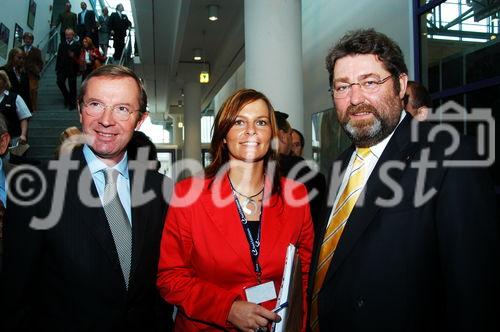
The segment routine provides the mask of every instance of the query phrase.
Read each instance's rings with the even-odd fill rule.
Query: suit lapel
[[[282,199],[280,199],[278,195],[271,195],[272,189],[272,185],[271,180],[266,177],[265,182],[264,194],[267,196],[263,201],[264,203],[263,212],[261,220],[261,233],[262,235],[260,256],[265,257],[270,257],[273,253],[276,244],[280,242],[279,239],[283,233],[282,231],[282,225],[285,221],[283,214],[285,208]]]
[[[141,251],[143,247],[145,234],[147,229],[150,218],[148,216],[149,213],[148,204],[134,204],[134,197],[131,197],[132,213],[131,212],[132,222],[132,258],[131,265],[130,280],[131,280],[138,265],[138,261],[141,256]],[[130,181],[130,185],[132,188],[134,177],[134,172],[129,170]],[[131,195],[135,191],[131,190]],[[146,187],[145,192],[149,191]]]
[[[123,275],[121,271],[118,254],[116,249],[110,228],[105,215],[104,210],[101,204],[97,207],[90,207],[82,206],[81,210],[83,214],[82,219],[85,225],[89,228],[90,232],[102,248],[112,265],[115,271],[120,275],[123,281]],[[76,156],[80,162],[80,170],[77,172],[70,172],[70,174],[74,174],[75,178],[70,183],[78,184],[79,179],[83,176],[93,178],[87,166],[81,147],[75,149],[73,156]],[[100,199],[94,182],[92,179],[90,189],[92,197],[95,199]],[[79,204],[83,204],[80,201]]]
[[[208,190],[208,180],[206,180],[204,189],[200,199],[209,219],[214,225],[220,234],[218,240],[225,243],[240,259],[251,273],[255,272],[250,255],[248,242],[243,230],[239,215],[235,204],[232,198],[232,193],[229,182],[225,174],[219,178],[216,178],[212,184],[212,188],[220,187],[220,197],[212,196],[217,190]],[[231,203],[222,207],[217,207],[214,203],[215,200],[220,199],[221,196],[224,201],[228,199]]]
[[[372,172],[360,197],[365,196],[363,206],[354,208],[349,217],[349,219],[337,246],[336,250],[325,279],[325,283],[334,275],[354,247],[356,243],[370,224],[381,207],[375,203],[378,198],[383,198],[392,197],[392,191],[382,180],[379,175],[381,166],[390,161],[398,161],[408,163],[417,150],[419,144],[410,142],[410,134],[411,116],[407,115],[398,127],[383,152],[380,158]],[[392,180],[399,183],[402,176],[408,165],[407,164],[404,170],[390,173]]]

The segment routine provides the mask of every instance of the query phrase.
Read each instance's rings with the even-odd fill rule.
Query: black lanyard
[[[260,252],[261,226],[262,205],[261,206],[261,210],[259,218],[259,224],[257,233],[257,237],[258,238],[254,239],[246,218],[243,212],[242,208],[238,199],[234,191],[233,190],[233,195],[237,208],[243,228],[249,244],[250,253],[254,267],[257,278],[259,284],[261,283],[261,279],[262,271],[258,259]]]

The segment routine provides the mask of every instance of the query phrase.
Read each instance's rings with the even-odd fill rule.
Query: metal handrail
[[[59,29],[59,24],[50,30],[49,34],[41,40],[43,41],[36,45],[40,50],[42,54],[42,59],[44,60],[45,64],[41,72],[40,71],[40,76],[43,76],[48,65],[56,58],[60,40],[59,35],[60,34]],[[48,36],[48,40],[43,45],[42,43]]]
[[[128,33],[128,35],[126,37],[125,47],[124,47],[119,63],[121,65],[129,67],[131,56],[132,51],[131,38],[131,31],[129,28]]]

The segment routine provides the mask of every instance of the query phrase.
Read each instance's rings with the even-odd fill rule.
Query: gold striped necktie
[[[319,331],[318,310],[318,296],[332,259],[337,245],[344,228],[360,194],[363,188],[363,185],[366,174],[366,167],[365,159],[370,155],[370,148],[357,148],[356,155],[351,172],[349,176],[348,182],[337,203],[331,219],[328,225],[321,245],[315,277],[314,284],[311,307],[311,328],[313,332]]]

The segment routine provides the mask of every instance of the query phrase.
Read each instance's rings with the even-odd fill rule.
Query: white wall
[[[410,72],[410,77],[413,77],[413,42],[411,8],[411,0],[302,0],[302,36],[304,87],[304,117],[306,145],[305,155],[307,159],[311,157],[311,115],[332,107],[332,101],[328,91],[328,74],[325,68],[325,58],[329,50],[333,45],[345,32],[356,29],[372,27],[394,39],[400,46],[404,54],[406,63]]]
[[[50,32],[50,22],[52,13],[50,8],[54,0],[35,0],[37,6],[34,25],[34,30],[28,27],[27,23],[29,0],[0,0],[0,22],[7,26],[10,31],[8,50],[12,49],[13,43],[15,22],[23,28],[23,32],[32,32],[35,38],[34,43],[36,45]],[[7,59],[0,57],[0,65],[3,65]]]

